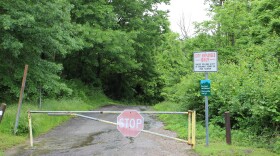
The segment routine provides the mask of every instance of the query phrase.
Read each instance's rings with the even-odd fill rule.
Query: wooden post
[[[21,107],[22,103],[22,102],[24,91],[26,79],[28,69],[28,65],[25,65],[24,73],[22,81],[22,85],[21,87],[19,100],[18,105],[18,109],[17,113],[16,120],[14,128],[14,134],[16,134],[19,120]]]
[[[5,112],[6,106],[6,104],[4,103],[2,103],[0,109],[0,124],[2,120]]]
[[[230,145],[231,143],[231,131],[230,116],[230,112],[225,112],[225,119],[226,133],[226,143]]]

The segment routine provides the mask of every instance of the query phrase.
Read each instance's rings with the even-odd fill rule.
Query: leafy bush
[[[211,96],[209,96],[209,118],[211,123],[217,125],[224,126],[224,112],[229,111],[231,114],[232,129],[240,129],[249,132],[253,137],[261,136],[271,141],[265,141],[270,145],[274,145],[273,148],[277,148],[277,139],[270,139],[279,136],[280,118],[280,103],[279,99],[280,95],[280,88],[279,77],[280,73],[279,66],[276,59],[263,53],[264,54],[249,55],[241,54],[238,58],[238,63],[234,63],[220,64],[218,73],[210,73],[209,78],[211,81]],[[204,120],[204,97],[200,95],[200,91],[199,80],[204,79],[204,74],[200,73],[192,73],[181,79],[181,82],[177,84],[171,89],[169,89],[169,99],[176,102],[181,103],[181,111],[193,110],[193,109],[197,110],[197,116],[199,120]],[[263,50],[262,48],[258,49],[255,47],[256,50]],[[267,62],[268,59],[272,62]]]

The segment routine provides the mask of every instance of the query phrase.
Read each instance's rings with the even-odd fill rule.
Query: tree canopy
[[[15,95],[19,96],[19,91],[20,83],[24,68],[24,64],[28,64],[30,68],[27,79],[28,82],[26,94],[30,95],[27,98],[37,93],[37,88],[40,86],[44,88],[48,93],[70,92],[63,82],[60,81],[60,76],[59,74],[63,68],[61,63],[56,62],[56,57],[62,57],[73,50],[79,48],[79,45],[75,38],[75,33],[73,25],[71,23],[70,13],[72,6],[66,1],[62,0],[56,1],[57,0],[40,2],[9,0],[4,0],[0,2],[0,57],[3,59],[0,67],[1,76],[0,80],[1,98],[4,99]]]
[[[143,1],[133,0],[115,0],[111,1],[101,0],[94,1],[72,0],[44,1],[40,2],[34,1],[22,1],[24,0],[10,1],[5,0],[0,2],[0,52],[1,58],[7,58],[2,63],[0,67],[1,77],[0,82],[1,98],[6,99],[13,99],[13,96],[18,95],[24,64],[28,64],[30,69],[28,75],[26,93],[28,98],[36,97],[38,93],[38,89],[42,88],[44,93],[50,96],[71,94],[71,90],[64,82],[64,80],[78,79],[87,85],[102,88],[107,95],[116,99],[137,99],[143,102],[148,102],[160,100],[161,80],[158,78],[159,74],[156,69],[156,63],[155,59],[157,47],[161,47],[162,39],[165,34],[170,33],[168,20],[166,11],[158,10],[156,6],[161,3],[169,3],[169,0],[147,0]]]

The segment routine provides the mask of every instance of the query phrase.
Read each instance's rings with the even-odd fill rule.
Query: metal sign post
[[[209,121],[208,116],[208,110],[209,112],[208,105],[208,96],[205,96],[205,120],[206,134],[206,146],[210,145],[209,144],[209,135],[208,124],[209,126],[208,121]],[[208,80],[208,72],[205,72],[205,79]]]
[[[209,116],[208,112],[209,112],[208,100],[208,96],[210,96],[210,81],[208,78],[208,72],[217,72],[218,68],[218,56],[217,52],[213,52],[209,51],[211,52],[195,52],[193,56],[194,67],[193,65],[194,72],[205,72],[205,80],[201,80],[201,95],[204,96],[205,96],[205,118],[206,136],[206,146],[209,146],[209,131],[208,127],[209,123]]]

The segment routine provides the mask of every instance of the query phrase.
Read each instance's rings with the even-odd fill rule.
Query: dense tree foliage
[[[14,96],[19,94],[19,89],[24,66],[26,64],[30,65],[27,79],[26,98],[37,97],[38,89],[42,87],[44,94],[49,96],[70,94],[71,90],[63,82],[61,78],[70,80],[77,79],[88,85],[102,88],[106,94],[113,98],[120,99],[138,99],[139,101],[146,102],[156,101],[162,99],[160,93],[163,85],[156,67],[156,63],[155,58],[157,53],[156,49],[161,46],[163,36],[170,32],[166,12],[157,9],[157,4],[164,3],[169,3],[169,0],[146,0],[142,1],[134,0],[113,0],[109,1],[105,0],[87,1],[81,0],[33,1],[18,0],[14,1],[4,0],[0,2],[0,44],[1,58],[7,58],[2,63],[0,67],[1,77],[0,81],[1,97],[6,101],[10,98],[11,100],[16,99]]]
[[[98,87],[102,87],[106,94],[113,98],[120,99],[137,99],[143,102],[148,102],[160,99],[161,82],[158,78],[158,74],[156,70],[154,56],[155,58],[156,48],[160,46],[162,36],[169,32],[168,23],[166,12],[158,10],[155,5],[161,2],[169,2],[165,0],[157,1],[152,0],[140,1],[132,1],[120,0],[108,1],[101,0],[93,2],[87,1],[70,1],[74,6],[71,12],[72,22],[79,27],[81,39],[84,44],[83,48],[68,55],[64,61],[64,74],[68,80],[75,78],[80,79],[87,84]]]
[[[1,76],[0,81],[1,99],[6,99],[15,95],[19,95],[20,86],[23,73],[24,65],[29,64],[29,71],[27,79],[27,98],[28,98],[37,93],[37,88],[41,87],[50,94],[53,93],[69,92],[70,91],[60,80],[59,74],[62,69],[62,64],[56,63],[56,58],[65,55],[71,51],[71,50],[79,48],[74,36],[73,25],[71,24],[70,11],[72,7],[67,1],[61,0],[56,0],[39,2],[11,0],[1,0],[0,5],[0,56],[2,60],[0,67]]]

